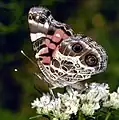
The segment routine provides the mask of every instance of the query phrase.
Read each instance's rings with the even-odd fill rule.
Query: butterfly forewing
[[[89,78],[93,75],[102,72],[106,69],[107,65],[107,56],[105,51],[102,46],[99,45],[89,37],[85,36],[81,34],[74,34],[73,30],[67,24],[56,21],[53,17],[51,13],[48,9],[41,7],[35,7],[30,9],[28,17],[28,21],[30,30],[31,41],[33,42],[33,49],[35,52],[35,57],[37,60],[38,65],[44,77],[44,80],[49,83],[55,87],[62,87],[72,85],[77,83],[77,82],[85,80]]]

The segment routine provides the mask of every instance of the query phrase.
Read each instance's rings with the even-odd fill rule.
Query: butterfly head
[[[28,15],[28,21],[30,29],[30,30],[32,33],[36,33],[40,32],[43,33],[47,33],[50,23],[51,22],[49,22],[51,17],[51,13],[48,9],[41,7],[34,7],[30,9]]]

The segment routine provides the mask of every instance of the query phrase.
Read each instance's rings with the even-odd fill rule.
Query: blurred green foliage
[[[47,7],[51,10],[53,15],[56,20],[70,24],[76,33],[83,33],[91,37],[97,41],[106,49],[109,59],[107,71],[101,74],[95,76],[91,79],[100,82],[105,82],[109,84],[111,88],[111,90],[115,90],[119,84],[119,0],[32,0],[34,1],[23,0],[19,1],[15,0],[1,0],[0,3],[0,73],[1,71],[0,78],[0,120],[7,120],[5,119],[14,120],[27,120],[31,116],[35,116],[35,111],[30,108],[30,104],[34,99],[40,95],[34,88],[34,80],[36,80],[40,88],[43,92],[47,86],[46,84],[36,78],[33,73],[38,69],[20,53],[22,48],[30,58],[34,59],[34,54],[32,49],[32,45],[30,41],[28,25],[27,21],[27,17],[29,9],[34,6],[39,6],[39,5]],[[119,113],[117,112],[115,116],[110,118],[114,120],[119,120]],[[16,73],[14,69],[19,69]]]

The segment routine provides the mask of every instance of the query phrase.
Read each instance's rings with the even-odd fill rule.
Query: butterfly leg
[[[55,87],[49,87],[50,94],[51,94],[54,100],[55,96],[53,92],[53,89],[57,88]]]
[[[68,94],[72,93],[72,95],[74,91],[72,87],[73,86],[66,86],[66,92],[70,93]]]
[[[40,79],[42,79],[40,75],[37,73],[33,73]]]
[[[57,88],[55,87],[50,87],[50,85],[48,83],[49,87],[49,91],[53,98],[55,98],[55,96],[53,92],[53,89]],[[42,79],[40,75],[37,73],[34,74],[40,79]],[[47,81],[45,77],[44,76],[44,80]]]

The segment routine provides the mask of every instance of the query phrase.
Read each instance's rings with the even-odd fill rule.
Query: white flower
[[[37,107],[36,110],[37,113],[40,114],[42,113],[42,108],[41,107]]]
[[[36,108],[36,110],[38,114],[43,114],[41,113],[46,114],[47,114],[55,107],[50,103],[52,103],[50,99],[50,95],[48,94],[43,94],[43,95],[40,99],[40,101],[37,97],[36,100],[35,99],[33,103],[31,103],[32,107],[32,108]]]
[[[59,111],[61,112],[56,111],[57,115],[56,113],[55,116],[56,118],[60,118],[62,120],[69,120],[70,119],[70,115],[65,113],[66,112],[63,112]]]
[[[119,107],[119,87],[117,90],[117,94],[116,92],[110,93],[109,98],[109,100],[105,101],[103,104],[104,107],[110,107],[114,109],[118,109]]]
[[[109,89],[108,84],[105,84],[93,83],[89,85],[87,84],[86,88],[83,91],[82,89],[83,93],[82,93],[79,91],[77,91],[72,88],[68,88],[66,93],[62,94],[61,93],[57,93],[57,98],[53,98],[48,94],[43,94],[43,95],[40,99],[36,98],[32,104],[31,102],[32,108],[36,108],[36,110],[37,114],[42,115],[44,115],[51,116],[53,120],[59,120],[57,119],[65,120],[69,120],[72,114],[77,115],[78,111],[82,112],[85,116],[93,116],[96,110],[99,110],[101,105],[103,105],[103,109],[105,107],[116,109],[118,109],[119,107],[119,89],[118,87],[117,92],[109,93]]]
[[[40,99],[41,104],[46,105],[50,103],[50,98],[52,97],[48,94],[43,94],[43,95]]]
[[[97,111],[100,107],[99,103],[84,103],[80,109],[83,113],[84,115],[88,116],[92,116],[94,113],[96,109]]]
[[[105,83],[101,84],[97,83],[92,83],[89,87],[89,92],[87,94],[87,99],[91,101],[98,102],[101,100],[104,100],[108,98],[109,90],[108,84],[103,84]]]
[[[100,108],[100,101],[103,101],[107,99],[108,98],[109,90],[108,90],[109,88],[107,84],[103,84],[94,83],[90,84],[86,90],[85,89],[84,94],[79,94],[79,96],[81,100],[80,103],[81,101],[82,107],[79,109],[84,113],[82,114],[89,115],[93,115],[95,111],[96,110]]]
[[[75,116],[78,110],[78,108],[80,104],[79,103],[80,99],[78,97],[78,92],[73,90],[73,89],[69,90],[68,89],[68,93],[66,93],[63,95],[59,93],[58,94],[59,99],[60,98],[64,108],[65,108],[64,112],[67,114],[73,114],[74,112]]]
[[[117,89],[117,93],[119,94],[119,86]]]
[[[79,94],[79,96],[81,100],[82,103],[87,101],[92,102],[100,102],[100,100],[106,100],[108,98],[109,90],[108,91],[109,88],[107,84],[103,84],[94,83],[90,84],[88,90],[87,88],[84,94]]]
[[[53,118],[53,120],[58,120],[58,118]]]
[[[35,99],[33,103],[31,103],[32,107],[33,108],[38,107],[40,103],[39,99],[37,97],[36,100]]]
[[[79,96],[81,100],[81,102],[83,102],[87,100],[87,94],[79,94]]]

